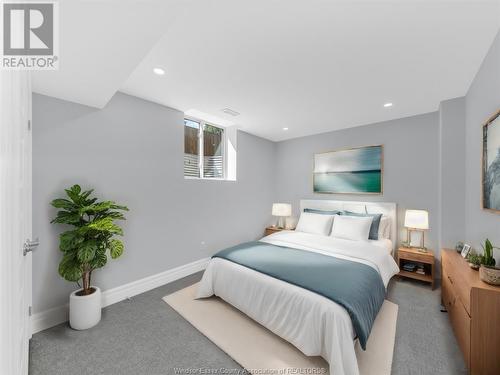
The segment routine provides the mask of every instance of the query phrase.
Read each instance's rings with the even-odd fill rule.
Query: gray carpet
[[[103,310],[103,318],[99,325],[87,331],[73,331],[66,323],[33,335],[30,346],[30,375],[160,375],[181,373],[175,369],[241,369],[235,362],[194,328],[162,301],[161,297],[192,284],[201,278],[199,273],[108,307]],[[400,305],[392,375],[454,375],[467,373],[448,320],[447,314],[440,312],[440,290],[431,291],[429,286],[417,282],[394,280],[389,285],[388,299]],[[196,370],[190,374],[202,374],[202,370]]]

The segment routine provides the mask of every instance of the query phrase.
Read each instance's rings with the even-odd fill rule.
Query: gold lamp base
[[[420,229],[408,228],[407,229],[407,243],[410,248],[413,248],[418,250],[419,252],[426,253],[428,252],[427,249],[424,244],[425,242],[425,231]],[[421,232],[422,234],[421,238],[421,242],[420,247],[416,246],[411,246],[411,232]]]
[[[285,217],[281,216],[279,216],[278,219],[276,226],[276,227],[280,229],[284,229],[286,225],[286,221]]]

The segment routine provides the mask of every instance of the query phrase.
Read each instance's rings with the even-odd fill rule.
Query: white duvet
[[[315,293],[237,264],[220,258],[213,258],[209,263],[199,286],[197,297],[203,298],[215,295],[221,298],[276,334],[291,343],[307,356],[321,356],[330,364],[330,374],[339,375],[358,375],[359,371],[354,348],[354,340],[355,334],[350,317],[345,309],[336,303]],[[369,265],[379,272],[386,288],[389,281],[399,270],[387,246],[377,241],[350,241],[330,237],[290,231],[282,231],[263,238],[263,242],[320,253]]]

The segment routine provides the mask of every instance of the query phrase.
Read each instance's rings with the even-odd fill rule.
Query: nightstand
[[[397,262],[400,269],[399,276],[418,280],[430,283],[434,290],[434,274],[435,262],[433,250],[427,250],[427,252],[422,252],[415,248],[406,248],[402,247],[398,249],[397,258]],[[423,265],[424,274],[404,270],[403,267],[407,263],[412,263],[418,265]]]
[[[265,234],[263,235],[267,236],[274,233],[279,232],[286,229],[282,228],[280,228],[272,226],[270,226],[265,228]]]

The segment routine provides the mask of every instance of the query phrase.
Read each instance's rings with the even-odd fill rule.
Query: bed
[[[283,276],[276,276],[271,272],[263,272],[256,266],[249,266],[228,257],[213,257],[204,274],[197,293],[198,299],[215,295],[221,298],[279,336],[291,343],[306,355],[323,357],[329,364],[331,374],[340,375],[358,375],[359,372],[354,348],[355,340],[360,340],[359,323],[349,307],[340,300],[336,302],[320,291],[303,287]],[[388,281],[399,271],[392,254],[396,243],[396,205],[392,203],[354,202],[315,200],[301,200],[300,211],[307,209],[318,210],[341,210],[362,213],[382,214],[391,220],[391,229],[389,238],[378,240],[354,241],[322,235],[293,231],[282,231],[263,238],[257,244],[243,245],[246,249],[260,247],[263,253],[276,250],[283,259],[296,253],[300,256],[317,257],[323,262],[331,261],[342,267],[353,266],[376,273],[382,287],[384,297]],[[354,282],[363,283],[363,273],[351,272]],[[358,300],[364,298],[372,298],[371,294],[377,294],[375,287],[369,296],[357,296]],[[342,284],[337,280],[330,284],[324,283],[327,287]],[[279,273],[280,265],[279,260],[273,265]],[[337,273],[331,278],[338,277]]]

